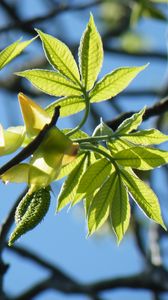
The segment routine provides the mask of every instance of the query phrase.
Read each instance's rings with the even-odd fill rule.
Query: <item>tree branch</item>
[[[144,121],[154,116],[159,116],[167,111],[168,111],[168,97],[165,98],[159,102],[158,102],[152,106],[147,108],[146,109],[145,114],[144,112],[143,119]],[[137,113],[134,111],[130,111],[132,112],[127,112],[120,115],[118,117],[111,121],[108,121],[106,122],[108,126],[112,128],[114,130],[116,130],[121,123],[127,118],[131,117],[134,113]]]

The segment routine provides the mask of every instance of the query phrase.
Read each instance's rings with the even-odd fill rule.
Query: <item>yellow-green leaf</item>
[[[22,163],[15,166],[14,166],[7,171],[3,174],[0,176],[3,181],[6,182],[20,183],[24,182],[28,183],[29,166],[29,165],[25,163]]]
[[[107,177],[110,173],[112,166],[110,162],[105,158],[104,158],[97,161],[91,165],[89,167],[82,177],[78,187],[77,193],[82,193],[89,194],[93,192],[99,187],[101,187],[101,186],[106,179]]]
[[[37,30],[38,33],[41,40],[42,41],[44,50],[49,63],[61,73],[73,81],[79,83],[80,79],[80,77],[77,65],[73,56],[69,48],[62,42],[56,38],[48,34],[46,34],[39,30]]]
[[[27,46],[33,42],[36,37],[32,39],[27,41],[21,42],[20,43],[20,39],[17,41],[13,43],[6,48],[0,52],[0,71],[3,68],[22,52]]]
[[[157,197],[154,193],[150,187],[133,174],[133,172],[130,172],[124,169],[121,170],[121,171],[123,179],[128,188],[129,192],[131,195],[133,199],[140,207],[146,215],[164,228],[165,228],[165,226],[161,215],[160,206]]]
[[[117,128],[116,133],[117,134],[121,135],[122,137],[122,135],[130,132],[137,129],[138,127],[142,122],[142,118],[145,112],[145,106],[142,110],[137,113],[133,114],[130,118],[128,118],[122,122],[120,126]]]
[[[129,84],[138,74],[140,72],[145,69],[147,65],[139,67],[125,67],[117,69],[103,77],[103,79],[97,83],[92,91],[91,90],[90,96],[91,102],[99,102],[107,100],[115,96],[125,89]]]
[[[75,114],[83,110],[84,110],[85,106],[85,102],[83,97],[77,96],[68,96],[70,97],[65,97],[53,102],[49,105],[46,108],[47,113],[49,113],[49,115],[53,115],[54,110],[57,105],[59,105],[61,106],[60,113],[60,117],[65,117],[70,115]]]
[[[86,158],[86,154],[85,156],[81,156],[79,161],[78,163],[69,175],[62,186],[61,190],[58,197],[58,202],[57,211],[59,211],[63,208],[69,203],[73,200],[77,190],[79,181],[80,181],[82,175],[85,168],[86,162],[85,164]]]
[[[24,138],[25,134],[25,130],[24,127],[20,126],[17,126],[14,128],[15,127],[11,127],[6,130],[4,130],[1,126],[0,135],[1,144],[0,147],[0,156],[10,154],[14,152],[22,145]],[[3,143],[5,144],[2,144]]]
[[[129,225],[130,217],[130,206],[128,196],[128,194],[122,180],[121,176],[119,175],[120,176],[116,176],[116,180],[112,190],[111,193],[111,202],[112,202],[110,210],[110,217],[113,228],[114,231],[117,237],[118,243],[121,241]]]
[[[24,121],[26,128],[26,133],[30,136],[34,136],[38,134],[39,132],[45,125],[46,124],[50,123],[51,119],[51,118],[43,108],[38,105],[38,104],[22,93],[19,93],[18,97],[22,113]]]
[[[79,86],[78,86],[58,72],[54,71],[43,70],[37,69],[33,69],[35,70],[28,70],[21,72],[17,72],[16,74],[29,80],[34,86],[42,91],[47,94],[55,96],[62,96],[77,95],[81,95],[82,93]]]
[[[122,136],[125,138],[125,139],[133,143],[138,144],[145,145],[160,144],[164,142],[168,141],[168,136],[159,131],[160,130],[154,129],[150,129],[148,130],[144,130],[136,132],[131,133]]]
[[[152,148],[142,147],[131,147],[133,148],[126,149],[119,152],[114,155],[114,160],[115,158],[116,162],[123,166],[125,166],[142,170],[149,170],[158,167],[167,163],[168,161],[168,152],[166,151]]]
[[[93,86],[96,80],[101,68],[103,59],[103,50],[101,38],[98,32],[94,22],[93,16],[91,15],[89,22],[87,25],[86,29],[83,34],[80,42],[79,53],[79,62],[80,70],[82,78],[82,82],[86,89],[86,90],[90,90]]]
[[[110,209],[111,204],[112,192],[116,183],[116,179],[117,177],[115,172],[113,172],[111,176],[107,179],[103,185],[96,194],[93,199],[88,213],[88,227],[89,235],[91,235],[103,225],[107,219],[109,215]]]
[[[86,154],[82,154],[77,157],[70,163],[64,166],[62,166],[62,167],[59,174],[56,179],[57,180],[59,180],[68,175],[72,172],[72,171],[78,164],[85,155]]]

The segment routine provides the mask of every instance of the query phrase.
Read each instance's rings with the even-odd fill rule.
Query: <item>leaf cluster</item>
[[[36,69],[15,73],[27,79],[37,88],[50,95],[60,97],[44,109],[22,93],[18,95],[25,125],[4,130],[1,125],[0,138],[0,154],[4,155],[15,152],[19,147],[27,147],[38,135],[43,129],[45,125],[50,123],[56,106],[60,106],[60,117],[69,116],[84,110],[84,115],[77,127],[65,130],[61,130],[54,126],[50,129],[45,138],[34,152],[28,163],[21,162],[8,170],[0,176],[3,181],[18,182],[26,182],[30,188],[28,194],[24,197],[16,211],[16,227],[10,239],[10,245],[23,234],[37,225],[48,210],[50,197],[48,187],[54,181],[66,177],[62,186],[58,197],[57,212],[69,204],[73,206],[83,200],[88,228],[88,235],[92,234],[104,224],[108,218],[119,242],[121,241],[129,225],[130,219],[130,197],[139,206],[146,216],[165,227],[161,214],[160,207],[157,197],[149,186],[135,175],[134,169],[143,170],[150,170],[168,163],[168,152],[152,147],[168,140],[167,136],[155,129],[145,130],[139,130],[145,110],[145,108],[124,121],[114,133],[102,120],[91,136],[81,130],[82,126],[86,123],[91,104],[101,102],[112,98],[125,89],[130,83],[148,65],[135,67],[125,67],[114,70],[97,81],[103,61],[103,50],[101,38],[98,32],[92,14],[80,41],[78,54],[79,58],[78,66],[70,50],[66,45],[56,38],[39,30],[36,30],[41,40],[45,55],[53,70],[42,70]],[[0,62],[3,67],[27,46],[32,40],[18,46],[18,42],[0,53]],[[16,50],[10,50],[13,56],[9,56],[9,48]]]

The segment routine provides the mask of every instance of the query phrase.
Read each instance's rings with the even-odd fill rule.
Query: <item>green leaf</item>
[[[50,64],[59,71],[59,72],[67,77],[73,81],[78,83],[80,81],[80,77],[77,65],[73,56],[70,50],[64,43],[48,34],[46,34],[39,30],[37,30],[37,31],[42,42],[45,53],[46,56]]]
[[[22,163],[15,166],[14,166],[7,171],[3,174],[0,177],[5,183],[12,182],[17,183],[28,182],[29,166],[29,165],[25,163]]]
[[[101,136],[105,135],[112,136],[113,134],[113,130],[101,120],[100,124],[96,127],[92,135],[93,136]]]
[[[113,189],[111,192],[111,199],[112,203],[110,211],[110,216],[113,229],[117,237],[119,244],[122,239],[129,225],[130,217],[130,206],[128,196],[128,194],[124,185],[122,179],[120,175],[119,174],[116,178],[115,185],[114,184]]]
[[[107,143],[108,147],[109,151],[110,149],[111,154],[113,154],[114,156],[114,154],[126,149],[130,148],[132,145],[130,143],[123,139],[119,138],[115,139],[113,139],[115,140]]]
[[[77,96],[68,96],[70,97],[65,97],[53,102],[49,105],[46,108],[47,113],[52,116],[55,108],[57,105],[61,106],[60,113],[60,117],[64,117],[69,116],[73,114],[75,114],[85,109],[85,102],[83,97]]]
[[[145,106],[142,110],[137,113],[133,114],[130,118],[128,118],[122,122],[120,126],[117,128],[116,133],[117,134],[122,135],[130,132],[137,129],[138,127],[142,122],[142,118],[145,112],[145,108],[146,110]]]
[[[148,217],[153,220],[157,223],[161,225],[164,229],[166,229],[161,215],[160,206],[158,200],[156,196],[150,187],[142,181],[132,172],[130,172],[124,169],[121,169],[122,177],[133,199]]]
[[[133,148],[126,149],[117,153],[114,156],[114,160],[115,158],[116,162],[123,166],[126,166],[142,170],[149,170],[158,167],[167,163],[168,161],[168,152],[166,151],[152,148],[142,147],[131,147]]]
[[[103,77],[103,79],[97,83],[92,91],[91,90],[90,96],[91,102],[99,102],[107,100],[115,96],[125,89],[129,84],[137,75],[137,74],[143,70],[148,66],[146,65],[139,67],[125,67],[117,69]]]
[[[150,0],[151,2],[162,3],[168,3],[168,0]]]
[[[86,29],[83,34],[80,42],[79,53],[79,62],[80,70],[82,78],[82,82],[87,91],[91,89],[93,86],[96,80],[101,68],[103,59],[103,50],[101,38],[98,32],[94,22],[93,16],[91,14],[89,22],[87,25]]]
[[[10,154],[14,152],[22,145],[25,135],[25,128],[22,126],[17,126],[14,128],[15,127],[11,127],[6,130],[4,130],[1,126],[0,137],[1,141],[0,152],[0,156]],[[2,140],[4,144],[2,145]]]
[[[87,219],[90,207],[92,202],[94,198],[94,194],[95,195],[97,191],[96,189],[95,193],[87,194],[86,193],[85,198],[83,202],[84,203],[84,207],[86,219]]]
[[[3,68],[22,52],[24,49],[36,39],[36,37],[32,39],[27,41],[21,42],[20,41],[21,39],[13,43],[6,48],[0,52],[0,71]]]
[[[106,178],[110,173],[112,166],[110,162],[105,158],[102,158],[97,161],[90,166],[89,167],[82,177],[79,184],[77,192],[78,193],[90,194],[91,193],[103,184],[103,183],[106,179]]]
[[[72,201],[73,201],[75,195],[78,187],[78,184],[85,168],[86,156],[85,154],[85,156],[81,156],[81,158],[78,163],[75,167],[71,172],[65,181],[61,188],[61,190],[58,196],[58,201],[57,212],[59,211]]]
[[[59,180],[68,175],[72,172],[72,171],[84,157],[85,155],[86,154],[82,154],[80,155],[70,163],[62,167],[60,172],[56,179],[57,180]]]
[[[122,136],[125,138],[125,139],[133,143],[138,144],[145,145],[160,144],[164,142],[168,141],[168,136],[163,134],[163,133],[156,129],[150,129],[148,130],[143,130],[136,132],[131,133]]]
[[[47,94],[55,96],[62,96],[77,95],[81,95],[82,93],[79,87],[74,83],[66,78],[61,74],[58,72],[45,70],[36,69],[32,70],[26,70],[22,72],[18,72],[14,74],[25,78],[29,80],[34,86],[42,91]]]
[[[91,235],[103,225],[107,219],[109,215],[111,203],[112,193],[114,188],[116,184],[117,179],[116,172],[113,172],[111,176],[107,179],[103,185],[96,194],[93,200],[92,201],[88,214],[88,227],[89,235]]]

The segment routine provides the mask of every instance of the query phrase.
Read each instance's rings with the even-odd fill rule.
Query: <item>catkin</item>
[[[35,192],[30,195],[28,194],[22,199],[16,211],[15,219],[16,221],[16,225],[17,225],[15,229],[12,233],[8,243],[10,247],[20,236],[21,236],[39,224],[46,214],[49,208],[50,202],[50,192],[48,187],[46,188],[42,188]]]

